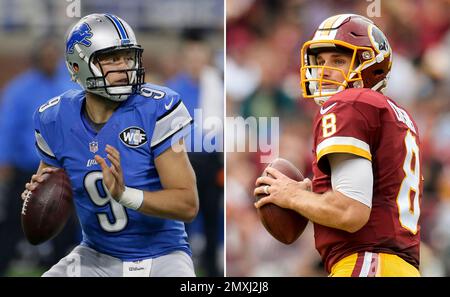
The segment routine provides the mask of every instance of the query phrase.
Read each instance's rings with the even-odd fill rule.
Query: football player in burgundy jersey
[[[371,20],[358,15],[346,14],[331,17],[322,22],[312,39],[304,44],[302,51],[301,84],[304,97],[314,99],[321,107],[314,120],[314,143],[313,180],[306,179],[302,182],[294,182],[272,167],[265,170],[274,177],[258,177],[255,194],[270,193],[258,202],[254,206],[259,207],[267,203],[273,203],[285,208],[293,209],[313,222],[316,247],[330,276],[420,276],[419,269],[420,228],[419,221],[423,181],[419,132],[416,124],[409,113],[383,94],[392,64],[392,51],[385,35]]]

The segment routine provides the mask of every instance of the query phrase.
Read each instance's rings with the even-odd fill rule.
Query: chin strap
[[[380,91],[378,92],[384,93],[384,92],[386,88],[387,83],[387,79],[386,78],[382,80],[373,86],[371,89],[375,91]]]

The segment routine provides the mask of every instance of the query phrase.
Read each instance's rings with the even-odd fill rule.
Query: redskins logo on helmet
[[[303,45],[301,52],[301,85],[304,98],[313,98],[320,106],[333,95],[347,88],[370,88],[379,92],[383,92],[386,86],[392,63],[392,50],[386,37],[380,29],[370,20],[362,16],[353,14],[343,14],[330,17],[322,22],[315,32],[314,37]],[[346,73],[340,69],[327,66],[318,65],[316,60],[317,54],[322,51],[331,49],[333,51],[343,51],[351,55],[351,60],[348,72]],[[332,71],[338,71],[342,72],[344,80],[340,82],[324,79],[322,71],[326,68]],[[323,88],[323,83],[330,84],[334,84],[337,88]]]

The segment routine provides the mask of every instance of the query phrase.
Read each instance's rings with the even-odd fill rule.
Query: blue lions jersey
[[[149,216],[124,207],[115,201],[110,195],[102,181],[102,172],[93,155],[97,154],[106,159],[105,148],[107,144],[114,146],[120,153],[125,185],[146,191],[157,191],[163,189],[154,163],[156,158],[187,133],[192,119],[177,93],[168,88],[149,84],[145,84],[139,94],[133,95],[120,105],[100,131],[96,134],[83,120],[83,106],[85,102],[85,92],[72,90],[50,100],[34,113],[36,144],[37,151],[43,162],[56,167],[64,168],[70,178],[73,190],[74,201],[83,232],[82,244],[101,252],[128,261],[133,261],[156,257],[178,250],[184,251],[191,255],[184,223],[179,221]]]

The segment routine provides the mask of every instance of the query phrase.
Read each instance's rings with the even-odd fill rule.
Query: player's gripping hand
[[[57,170],[57,168],[51,167],[47,167],[42,170],[42,171],[32,175],[30,182],[25,184],[25,188],[24,192],[22,192],[21,196],[22,200],[25,200],[29,194],[29,192],[34,191],[38,185],[38,184],[43,182],[44,181],[43,176],[45,174],[53,172]]]
[[[118,202],[120,198],[125,189],[122,169],[120,163],[120,154],[117,149],[107,144],[105,151],[107,152],[107,157],[111,163],[111,166],[109,167],[104,159],[98,155],[95,155],[95,159],[101,167],[103,175],[103,181],[108,190],[113,198]]]
[[[284,208],[292,209],[292,204],[295,199],[294,199],[297,195],[299,190],[311,191],[312,183],[310,179],[306,178],[302,181],[298,182],[288,177],[276,169],[271,167],[269,167],[264,170],[269,175],[259,177],[255,183],[256,187],[254,190],[254,196],[263,195],[267,195],[260,199],[254,204],[257,209],[268,203],[272,203]]]

